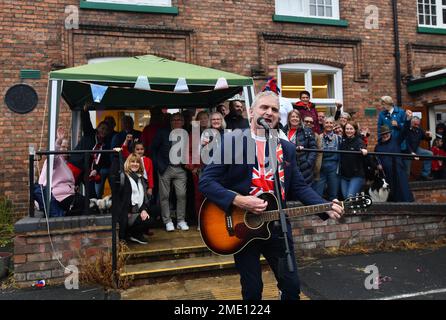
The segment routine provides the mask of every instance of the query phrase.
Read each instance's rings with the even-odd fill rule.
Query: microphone
[[[271,128],[270,127],[263,117],[259,117],[257,120],[257,124],[261,126],[267,131],[269,131]]]

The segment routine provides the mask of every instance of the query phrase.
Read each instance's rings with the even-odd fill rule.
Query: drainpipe
[[[394,47],[395,67],[396,85],[397,101],[397,105],[401,107],[402,103],[401,88],[401,73],[400,58],[399,41],[398,18],[397,4],[397,0],[392,0],[393,21],[394,23]]]

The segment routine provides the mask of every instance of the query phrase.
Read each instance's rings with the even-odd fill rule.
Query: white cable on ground
[[[48,217],[49,214],[46,209],[46,205],[45,201],[41,201],[43,202],[43,209],[47,225],[47,229],[48,235],[50,242],[52,250],[52,255],[54,259],[54,256],[63,269],[71,272],[71,270],[66,267],[61,261],[59,258],[59,254],[56,251],[54,247],[50,230],[49,226],[49,222]],[[40,187],[42,196],[43,198],[43,187],[41,184]],[[36,164],[39,175],[40,177],[40,173],[39,166]]]
[[[45,201],[41,201],[43,202],[43,209],[47,225],[47,230],[50,243],[52,250],[52,256],[56,258],[58,262],[65,271],[70,271],[61,261],[59,258],[59,253],[55,250],[50,231],[49,225],[48,214],[49,214],[46,209],[46,205]],[[44,107],[44,111],[42,117],[41,135],[40,138],[39,146],[38,150],[41,150],[44,130],[45,125],[44,121],[47,109],[48,97],[48,89],[47,87],[46,94]],[[37,170],[39,178],[40,176],[40,169],[38,163],[37,162],[35,163]],[[43,199],[43,187],[44,186],[40,185],[42,197]],[[29,182],[34,184],[34,182],[35,181]]]

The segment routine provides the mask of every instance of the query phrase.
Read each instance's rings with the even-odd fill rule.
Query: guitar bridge
[[[235,232],[234,233],[233,222],[231,214],[227,214],[226,217],[226,226],[228,233],[230,236],[234,236]]]

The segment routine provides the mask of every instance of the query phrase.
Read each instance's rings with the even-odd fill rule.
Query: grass
[[[4,197],[0,197],[0,247],[5,247],[11,243],[12,243],[12,239],[14,234],[13,231],[13,206],[11,201]]]
[[[411,240],[387,241],[383,241],[373,244],[361,244],[361,243],[349,246],[339,247],[334,247],[325,249],[325,254],[330,256],[341,255],[368,254],[378,252],[386,252],[406,250],[437,249],[446,246],[446,236],[442,236],[437,239],[433,241],[415,241]]]
[[[81,256],[80,259],[81,268],[80,275],[80,280],[84,283],[98,285],[102,285],[105,289],[128,289],[131,284],[132,278],[127,277],[123,278],[119,277],[119,272],[125,265],[128,258],[127,255],[122,254],[128,251],[128,247],[125,243],[121,242],[118,249],[118,258],[117,265],[118,273],[116,276],[118,279],[118,288],[116,286],[112,269],[112,255],[110,251],[102,251],[93,259]]]

